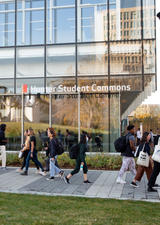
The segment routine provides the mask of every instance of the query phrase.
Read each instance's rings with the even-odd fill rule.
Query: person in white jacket
[[[7,140],[5,136],[6,124],[1,124],[0,127],[0,151],[1,155],[0,158],[2,161],[2,169],[6,169],[6,148]]]

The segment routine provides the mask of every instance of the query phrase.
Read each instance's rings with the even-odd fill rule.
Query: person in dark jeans
[[[85,153],[87,149],[86,141],[87,139],[86,135],[83,134],[81,137],[80,144],[80,148],[77,159],[76,160],[76,165],[74,170],[69,174],[65,177],[65,182],[69,184],[70,183],[69,181],[71,177],[75,174],[79,172],[81,166],[81,168],[83,168],[84,183],[91,183],[87,178],[87,172],[88,170],[87,165],[85,159]]]
[[[39,161],[37,157],[36,143],[36,139],[34,135],[33,129],[31,128],[28,129],[29,133],[28,133],[30,136],[30,150],[27,157],[26,161],[26,165],[25,170],[22,174],[21,172],[21,175],[28,175],[29,162],[32,158],[34,162],[40,167],[42,171],[41,171],[38,173],[45,176],[46,175],[44,171],[44,169],[42,165]]]
[[[30,148],[30,137],[28,133],[28,128],[26,131],[25,129],[24,135],[26,138],[25,139],[25,143],[23,149],[21,150],[23,153],[23,162],[21,168],[16,171],[21,172],[23,172],[24,167],[25,169],[26,161]],[[37,169],[37,174],[39,171],[39,167],[35,162],[35,165]],[[33,162],[33,157],[32,160]]]

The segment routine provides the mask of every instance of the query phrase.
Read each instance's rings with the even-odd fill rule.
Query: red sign
[[[23,85],[22,89],[23,93],[27,93],[28,91],[28,89],[27,84],[23,84]]]

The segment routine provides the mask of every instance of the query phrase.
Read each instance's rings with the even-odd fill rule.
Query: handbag
[[[144,144],[143,148],[138,157],[137,161],[137,165],[144,166],[145,167],[149,167],[149,156],[147,152],[144,152],[145,144]]]
[[[152,159],[157,162],[160,163],[160,146],[158,145],[156,145],[154,151],[153,156],[152,154]]]
[[[23,152],[21,151],[20,151],[18,157],[20,160],[23,156]]]

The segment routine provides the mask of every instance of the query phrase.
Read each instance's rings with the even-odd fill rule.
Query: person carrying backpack
[[[84,134],[83,133],[81,137],[79,151],[77,156],[75,169],[65,177],[65,182],[69,184],[71,182],[69,181],[72,176],[79,172],[80,168],[82,169],[80,170],[83,170],[84,183],[92,183],[88,180],[87,176],[87,172],[88,170],[87,165],[85,159],[86,154],[85,153],[87,149],[87,136]]]
[[[121,153],[122,157],[123,157],[122,161],[122,165],[120,170],[119,173],[118,177],[116,181],[117,183],[124,184],[126,183],[122,178],[125,172],[129,169],[135,177],[136,173],[135,164],[134,156],[134,153],[136,149],[135,147],[136,145],[135,136],[134,138],[135,129],[134,125],[130,125],[127,127],[128,133],[126,136],[126,147],[125,151]]]
[[[58,174],[59,174],[62,179],[64,175],[64,171],[63,171],[58,167],[56,166],[57,156],[57,152],[56,150],[57,146],[56,145],[57,143],[55,130],[52,128],[48,128],[48,136],[50,140],[49,143],[49,147],[48,145],[49,149],[50,163],[50,177],[46,179],[49,180],[54,179],[55,175]]]

